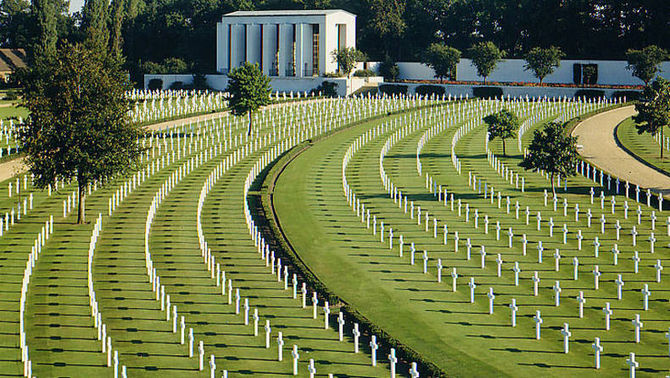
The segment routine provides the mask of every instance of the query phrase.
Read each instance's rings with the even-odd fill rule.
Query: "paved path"
[[[23,158],[19,158],[7,161],[0,164],[0,182],[4,181],[12,177],[25,171],[26,167],[23,163]]]
[[[670,176],[661,173],[645,165],[617,146],[614,135],[618,124],[636,113],[633,106],[629,106],[608,111],[587,119],[578,125],[573,131],[573,136],[578,136],[578,144],[584,147],[579,151],[582,156],[600,168],[622,179],[638,185],[642,188],[649,188],[656,192],[661,192],[667,197],[670,193]]]

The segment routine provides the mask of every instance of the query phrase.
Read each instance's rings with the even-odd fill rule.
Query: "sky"
[[[72,14],[76,12],[80,11],[83,6],[84,0],[70,0],[69,9],[69,13]]]

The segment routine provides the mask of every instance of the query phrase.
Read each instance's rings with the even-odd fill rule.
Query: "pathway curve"
[[[614,135],[617,127],[622,121],[636,114],[634,106],[627,106],[602,113],[589,118],[582,122],[573,130],[572,135],[578,137],[578,144],[583,147],[578,150],[582,156],[600,168],[622,179],[638,185],[642,188],[649,188],[656,192],[661,192],[667,198],[670,194],[670,176],[661,173],[637,160],[617,145]]]

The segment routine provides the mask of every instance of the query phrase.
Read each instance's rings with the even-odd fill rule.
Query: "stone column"
[[[304,53],[304,40],[305,28],[303,23],[296,24],[295,49],[295,61],[296,65],[295,69],[296,73],[296,77],[304,77],[304,62],[305,60],[303,55]]]
[[[289,32],[288,28],[289,24],[278,24],[279,31],[278,46],[279,53],[278,76],[282,77],[286,76],[286,69],[287,69],[290,56],[289,52],[288,43],[289,43],[288,38]]]
[[[264,74],[269,76],[272,65],[274,58],[275,45],[274,41],[275,25],[271,24],[262,24],[262,44],[261,59],[263,63],[262,66],[262,70]]]

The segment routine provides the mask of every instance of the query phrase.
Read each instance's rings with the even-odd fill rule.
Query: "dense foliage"
[[[556,68],[560,66],[560,62],[564,55],[560,48],[552,46],[546,49],[537,47],[530,50],[524,57],[526,64],[524,65],[524,69],[533,71],[534,75],[539,79],[540,84],[542,84],[544,78],[554,72]]]
[[[433,43],[428,48],[422,60],[427,65],[435,71],[435,77],[439,78],[442,83],[444,78],[448,78],[452,80],[456,80],[456,68],[461,58],[461,52],[458,50],[440,43]]]
[[[540,170],[549,174],[552,186],[552,191],[555,195],[555,176],[566,178],[576,174],[576,165],[578,161],[577,144],[577,138],[564,134],[564,125],[556,122],[551,122],[545,125],[543,129],[534,131],[533,138],[528,148],[528,152],[519,165],[528,170]]]
[[[639,102],[634,106],[639,113],[632,118],[636,122],[636,126],[638,134],[647,133],[654,135],[660,133],[662,141],[664,128],[670,124],[670,82],[660,77],[644,89]],[[663,142],[660,146],[660,157],[663,158]]]
[[[490,141],[499,138],[502,140],[503,156],[506,156],[505,139],[516,137],[520,122],[519,118],[512,112],[506,109],[502,109],[501,111],[489,115],[483,118],[483,120],[487,125]]]
[[[534,47],[555,45],[570,58],[590,58],[625,59],[627,50],[653,45],[670,50],[670,1],[573,0],[557,1],[550,0],[492,1],[470,0],[179,0],[123,0],[123,14],[118,15],[119,3],[111,2],[110,10],[103,12],[109,26],[109,44],[122,44],[132,78],[138,78],[144,62],[160,63],[171,57],[182,59],[191,69],[203,72],[213,72],[215,63],[215,25],[225,13],[238,10],[342,8],[357,15],[357,47],[368,54],[370,60],[381,61],[388,55],[392,61],[418,61],[431,43],[442,43],[464,51],[478,42],[490,41],[513,57],[522,57]],[[74,25],[83,25],[81,13],[67,18],[64,14],[66,7],[62,0],[35,0],[32,4],[26,0],[4,0],[0,5],[0,47],[25,47],[34,43],[40,28],[51,38],[43,41],[55,41],[54,35],[74,42],[82,40],[82,34]]]
[[[261,107],[270,103],[270,79],[262,73],[257,64],[252,64],[246,61],[243,65],[232,70],[228,77],[229,79],[228,86],[226,90],[230,95],[229,106],[233,114],[238,116],[243,115],[248,115],[248,135],[251,135],[252,129],[252,113]]]
[[[85,200],[87,186],[96,181],[103,181],[132,168],[141,151],[138,141],[142,134],[138,126],[130,123],[128,119],[129,102],[124,95],[129,86],[126,74],[121,68],[119,60],[106,52],[89,48],[82,44],[60,46],[53,54],[37,56],[30,68],[19,73],[23,89],[23,98],[21,104],[29,110],[30,116],[20,131],[20,141],[26,154],[25,163],[35,177],[34,183],[37,188],[45,188],[56,181],[76,179],[78,184],[78,223],[85,222]]]

